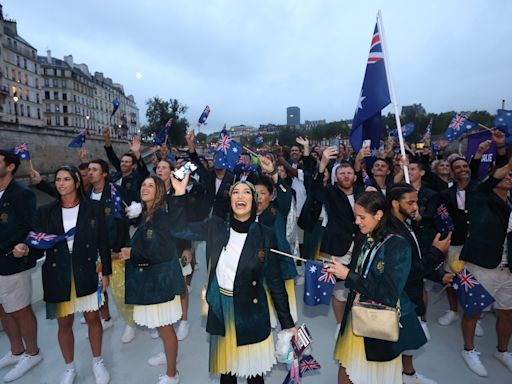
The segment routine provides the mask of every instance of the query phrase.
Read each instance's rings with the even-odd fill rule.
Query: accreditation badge
[[[111,213],[111,209],[110,207],[106,207],[104,210],[105,215],[110,215]]]
[[[263,249],[261,249],[257,251],[257,257],[260,262],[263,263],[265,260],[266,251]]]
[[[385,265],[383,261],[379,261],[377,264],[377,270],[381,273],[383,273],[384,269],[384,265]]]
[[[152,229],[148,229],[146,232],[146,238],[151,239],[153,236],[153,231]]]
[[[3,224],[7,223],[8,219],[8,213],[3,212],[5,213],[0,214],[0,222],[5,223]]]

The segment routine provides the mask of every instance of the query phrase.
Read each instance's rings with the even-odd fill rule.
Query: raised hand
[[[106,128],[103,128],[102,133],[104,140],[105,146],[109,147],[110,145],[111,147],[111,139],[110,130],[108,127],[104,127]]]
[[[260,155],[258,155],[259,160],[260,160],[262,171],[265,173],[272,173],[274,170],[274,165],[271,161],[271,160],[264,156]]]
[[[42,178],[39,172],[33,169],[30,172],[30,180],[32,184],[39,184],[42,180]]]
[[[188,131],[185,137],[187,144],[189,152],[190,153],[196,152],[195,151],[195,134],[194,130]]]
[[[139,136],[134,136],[129,142],[130,151],[134,154],[137,159],[140,157],[141,140]]]

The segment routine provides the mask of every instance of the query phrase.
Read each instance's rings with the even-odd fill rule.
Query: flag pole
[[[385,42],[385,35],[384,31],[382,17],[380,9],[377,15],[377,23],[378,23],[381,36],[381,42],[383,50],[384,58],[384,64],[387,76],[388,87],[390,92],[391,102],[393,106],[394,110],[401,154],[403,159],[405,160],[405,148],[404,141],[398,108],[398,105],[391,73],[391,69],[388,64],[389,56],[387,50],[387,46]],[[403,169],[405,180],[408,184],[410,181],[408,167],[405,163]]]

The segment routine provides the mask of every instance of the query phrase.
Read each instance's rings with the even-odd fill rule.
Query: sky
[[[512,1],[504,0],[355,1],[339,0],[261,0],[252,2],[239,0],[146,0],[142,1],[104,0],[71,1],[67,0],[1,0],[4,15],[18,21],[18,33],[44,56],[48,48],[57,59],[72,53],[75,63],[86,63],[91,72],[99,71],[124,86],[125,93],[133,94],[140,110],[141,123],[145,120],[146,100],[155,96],[165,99],[174,98],[189,107],[186,116],[190,123],[195,123],[207,103],[212,110],[207,124],[201,131],[212,132],[220,129],[225,122],[229,126],[244,124],[256,127],[266,123],[286,124],[286,106],[300,106],[302,120],[321,120],[333,121],[353,118],[362,83],[371,39],[378,9],[382,12],[388,59],[399,106],[421,102],[428,112],[487,110],[494,113],[504,98],[508,109],[512,109],[512,80],[510,38],[512,34]]]

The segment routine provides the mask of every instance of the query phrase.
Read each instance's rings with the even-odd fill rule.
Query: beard
[[[416,211],[415,211],[411,213],[407,211],[404,209],[399,205],[399,211],[407,220],[407,218],[413,220],[415,220],[414,219],[416,215]]]

